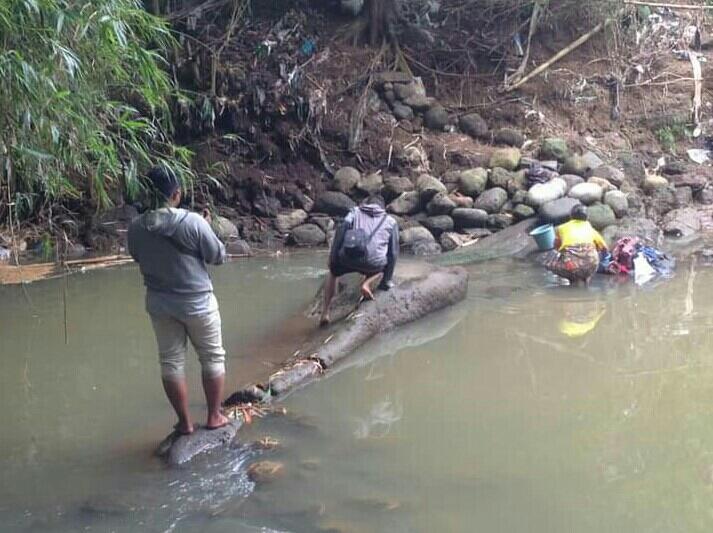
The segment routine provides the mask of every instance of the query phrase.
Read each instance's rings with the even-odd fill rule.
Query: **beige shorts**
[[[217,377],[225,373],[225,352],[222,342],[221,321],[220,312],[216,310],[207,314],[179,319],[165,315],[150,315],[158,346],[161,374],[164,379],[179,379],[184,377],[187,348],[188,338],[198,355],[202,370],[202,376],[210,378]]]

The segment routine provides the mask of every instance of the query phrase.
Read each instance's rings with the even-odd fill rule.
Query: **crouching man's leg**
[[[327,326],[330,322],[329,308],[335,293],[337,277],[330,271],[327,275],[324,286],[324,297],[322,307],[322,312],[320,320],[320,326]]]
[[[216,429],[226,425],[230,420],[222,414],[221,405],[223,396],[225,376],[225,352],[222,341],[221,321],[220,312],[216,310],[207,314],[192,318],[187,323],[188,334],[199,357],[202,371],[202,382],[207,404],[207,414],[206,429]]]
[[[175,427],[176,431],[182,434],[189,434],[193,432],[193,425],[189,414],[187,386],[185,378],[185,358],[187,347],[186,329],[182,323],[170,317],[151,315],[152,324],[157,340],[163,387],[166,395],[178,418],[178,422]]]
[[[373,287],[377,280],[381,278],[382,272],[371,275],[372,274],[365,274],[363,282],[361,286],[361,294],[364,299],[370,300],[374,300]]]

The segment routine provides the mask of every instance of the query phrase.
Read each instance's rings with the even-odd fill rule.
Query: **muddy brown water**
[[[143,310],[140,277],[133,266],[22,287],[0,287],[0,531],[343,531],[637,532],[710,531],[713,496],[713,340],[713,269],[698,262],[682,262],[674,279],[638,287],[602,278],[588,289],[565,289],[529,263],[501,260],[471,267],[471,289],[466,303],[369,343],[330,376],[292,394],[284,402],[288,415],[259,420],[241,434],[243,443],[269,436],[281,442],[278,450],[258,453],[237,445],[227,452],[200,458],[188,468],[168,471],[149,454],[173,421],[160,389],[153,334]],[[263,337],[284,339],[284,322],[302,308],[318,287],[324,256],[302,256],[284,259],[236,262],[215,271],[216,286],[223,313],[231,388],[267,371],[289,346],[258,342]],[[285,464],[276,480],[255,486],[244,473],[251,462],[265,459]],[[202,415],[197,363],[190,361],[193,412]]]

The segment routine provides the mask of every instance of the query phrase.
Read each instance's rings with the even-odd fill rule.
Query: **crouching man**
[[[181,200],[180,184],[172,170],[165,167],[155,167],[147,174],[156,198],[154,208],[131,222],[128,234],[129,253],[139,264],[146,288],[146,309],[150,317],[157,340],[163,385],[166,394],[179,419],[174,429],[181,434],[191,434],[194,429],[189,412],[187,388],[184,370],[188,338],[198,354],[202,370],[202,381],[208,409],[206,428],[215,429],[227,424],[228,420],[221,412],[225,370],[225,353],[222,342],[221,317],[206,264],[218,265],[226,261],[225,247],[210,227],[210,215],[206,212],[203,216],[178,208]]]
[[[379,196],[370,196],[359,206],[351,210],[337,230],[330,252],[329,261],[329,271],[324,288],[324,299],[320,324],[324,326],[330,323],[329,308],[335,293],[337,278],[343,275],[356,272],[364,276],[361,288],[362,298],[373,299],[373,287],[378,282],[378,288],[382,290],[390,290],[399,249],[399,236],[397,222],[384,211],[384,200]]]

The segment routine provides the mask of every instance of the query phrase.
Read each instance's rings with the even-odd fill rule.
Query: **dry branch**
[[[628,5],[649,6],[647,7],[662,8],[678,9],[689,10],[713,10],[713,6],[705,5],[683,5],[668,3],[648,2],[644,1],[632,0],[624,0],[624,4]]]

